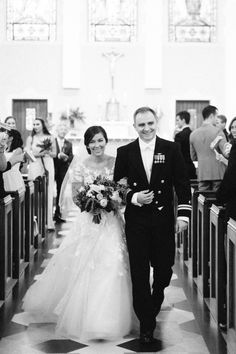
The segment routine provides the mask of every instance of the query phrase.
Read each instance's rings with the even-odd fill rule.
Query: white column
[[[163,40],[162,36],[163,22],[163,4],[162,0],[146,0],[145,3],[146,12],[145,35],[145,89],[158,89],[162,87],[162,44]]]
[[[82,33],[81,26],[81,22],[83,7],[83,1],[73,0],[63,0],[63,34],[62,73],[62,84],[63,88],[80,89],[80,67],[81,61],[80,56],[81,40]]]

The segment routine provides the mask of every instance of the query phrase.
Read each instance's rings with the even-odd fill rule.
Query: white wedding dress
[[[78,215],[69,233],[66,237],[42,274],[27,292],[23,300],[23,309],[44,321],[57,322],[56,332],[65,337],[77,340],[102,339],[114,340],[130,333],[132,312],[131,286],[128,257],[124,236],[123,219],[112,212],[103,214],[100,225],[92,222],[92,214],[78,211]],[[97,176],[98,172],[89,170],[83,165],[77,165],[73,172],[73,181],[90,182]],[[111,179],[113,171],[106,168],[102,174]]]

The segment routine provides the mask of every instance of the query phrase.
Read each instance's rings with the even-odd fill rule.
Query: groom
[[[127,204],[125,213],[127,246],[129,253],[133,294],[133,304],[135,312],[140,322],[140,344],[147,344],[154,343],[153,333],[156,326],[156,317],[160,310],[164,297],[164,288],[170,284],[175,254],[175,230],[180,231],[187,227],[187,223],[183,219],[190,214],[190,187],[185,165],[182,155],[177,144],[160,138],[156,136],[157,126],[157,117],[155,111],[148,107],[141,107],[134,112],[134,127],[139,135],[138,139],[127,145],[118,148],[114,174],[115,182],[126,176],[130,190],[127,195]],[[178,198],[177,222],[175,226],[173,190],[174,188]],[[153,278],[152,290],[150,287],[150,266],[153,267]]]

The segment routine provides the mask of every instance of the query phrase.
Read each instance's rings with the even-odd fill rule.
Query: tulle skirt
[[[111,213],[104,214],[100,224],[93,224],[91,214],[78,212],[78,216],[73,226],[44,271],[33,285],[28,290],[23,301],[23,309],[46,322],[56,322],[56,332],[65,337],[78,340],[85,339],[115,339],[130,333],[132,312],[131,287],[128,258],[121,218]]]

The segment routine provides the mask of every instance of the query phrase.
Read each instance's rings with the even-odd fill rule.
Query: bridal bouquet
[[[36,145],[41,148],[40,153],[45,151],[48,152],[52,150],[52,142],[50,138],[45,138],[42,142],[42,143]]]
[[[99,224],[101,220],[103,212],[117,212],[120,207],[125,204],[125,200],[128,188],[127,181],[125,178],[120,180],[117,184],[111,180],[101,176],[97,176],[92,183],[88,183],[80,187],[77,194],[74,199],[77,206],[79,206],[82,212],[86,211],[92,214],[94,223]]]

